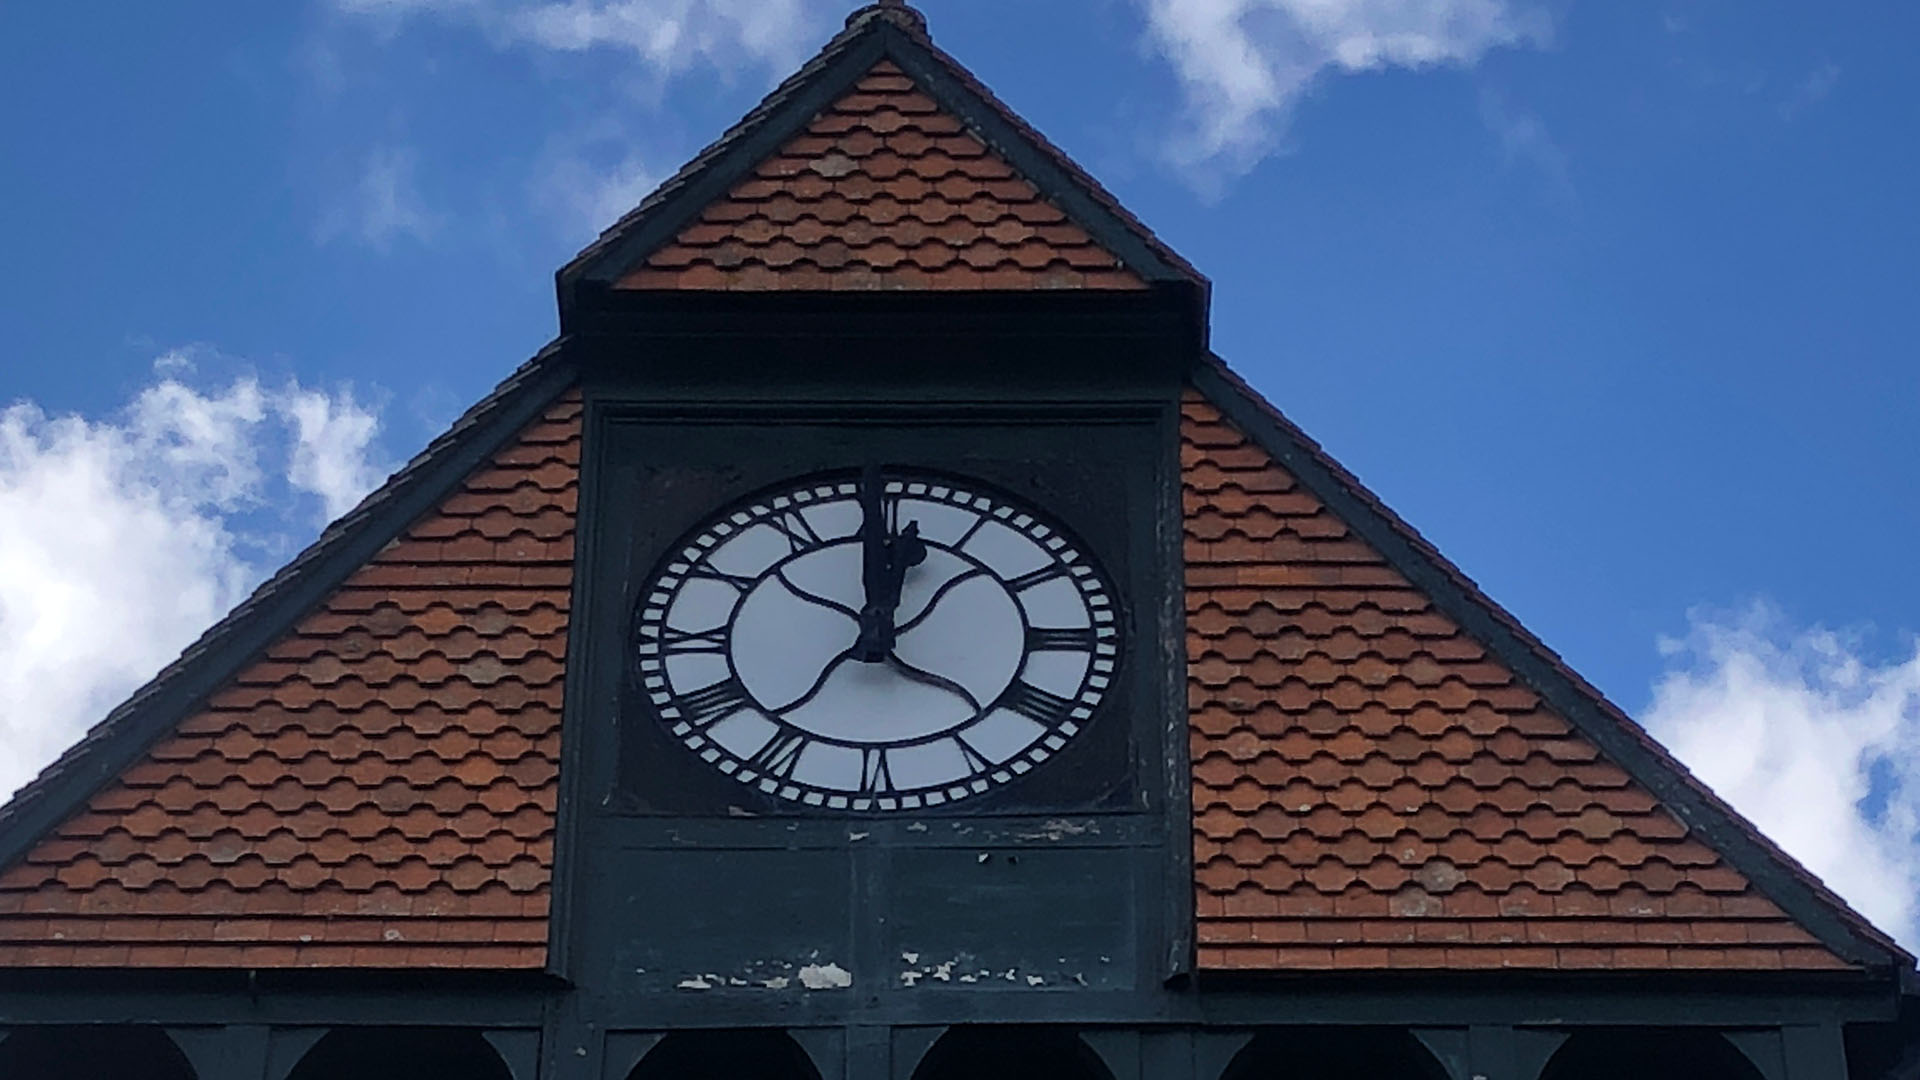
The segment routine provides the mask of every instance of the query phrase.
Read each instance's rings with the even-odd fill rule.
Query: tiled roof
[[[578,394],[563,398],[358,571],[180,726],[0,876],[0,966],[443,967],[538,968],[544,964],[580,441]]]
[[[639,290],[924,290],[1142,289],[1146,283],[1007,163],[890,61],[882,60],[806,128],[705,209],[696,221],[619,280],[617,288]]]
[[[1202,970],[1838,968],[1846,966],[1464,631],[1208,400],[1190,393],[1182,423],[1198,960]]]

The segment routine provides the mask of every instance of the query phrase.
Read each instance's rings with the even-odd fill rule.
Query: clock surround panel
[[[1160,719],[1181,692],[1133,654],[1156,645],[1171,604],[1167,537],[1141,525],[1165,517],[1170,488],[1158,449],[1172,429],[1169,414],[1157,406],[1107,405],[1097,409],[1015,408],[953,410],[844,406],[830,419],[770,407],[656,408],[606,403],[599,409],[593,559],[602,581],[625,579],[594,606],[596,668],[624,672],[614,702],[615,752],[602,770],[599,801],[610,813],[646,816],[789,817],[1136,812],[1161,806]],[[877,460],[892,484],[920,484],[977,497],[1069,547],[1098,584],[1083,593],[1113,612],[1114,634],[1087,656],[1112,681],[1089,699],[1066,693],[1075,729],[1017,771],[1003,761],[961,782],[909,784],[897,777],[893,794],[857,790],[874,758],[868,754],[857,779],[762,789],[763,769],[746,784],[737,778],[754,753],[718,753],[709,761],[661,708],[680,694],[663,694],[662,669],[647,670],[641,650],[650,598],[673,565],[693,566],[686,556],[710,526],[783,494],[827,487],[840,499]],[[830,540],[857,547],[843,528]],[[856,775],[848,757],[842,778]]]

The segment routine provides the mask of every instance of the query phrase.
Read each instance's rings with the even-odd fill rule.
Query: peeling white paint
[[[866,839],[871,835],[870,832],[850,832],[847,839],[851,842],[857,842]]]
[[[900,982],[905,986],[910,988],[916,985],[918,981],[922,978],[922,973],[918,971],[905,971],[900,974]]]
[[[983,852],[978,855],[977,859],[978,863],[983,864],[987,863],[992,856],[988,853]]]
[[[1098,835],[1100,831],[1097,822],[1075,822],[1063,819],[1054,819],[1046,822],[1035,831],[1014,834],[1017,838],[1025,840],[1042,840],[1058,841],[1065,838],[1091,834]]]
[[[913,952],[909,951],[901,954],[904,962],[910,965],[918,963],[920,956],[919,952]]]
[[[972,974],[964,974],[958,977],[961,983],[974,983],[978,981],[978,977]]]
[[[908,831],[919,832],[923,833],[928,831],[928,826],[922,822],[913,822],[907,826]]]
[[[711,989],[713,984],[704,977],[700,976],[682,980],[676,984],[677,988],[688,990],[704,990]]]
[[[762,981],[761,985],[769,989],[776,990],[781,990],[790,985],[791,980],[783,976],[775,976]]]
[[[1031,987],[1036,987],[1044,985],[1045,981],[1044,977],[1036,975],[1031,975],[1027,977],[1027,984]]]
[[[955,961],[948,961],[934,966],[930,973],[937,980],[945,982],[951,979]]]
[[[852,973],[834,963],[830,962],[826,964],[809,964],[799,969],[798,976],[803,986],[808,990],[846,989],[852,985],[853,980]]]

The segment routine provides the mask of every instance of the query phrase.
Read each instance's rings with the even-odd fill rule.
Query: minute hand
[[[869,470],[867,483],[863,485],[863,583],[865,587],[865,605],[861,614],[860,638],[856,643],[856,654],[861,661],[871,663],[884,661],[891,655],[897,633],[895,618],[907,571],[925,560],[928,546],[919,536],[918,522],[910,522],[902,529],[886,521],[880,487],[874,470]]]
[[[892,608],[897,605],[897,589],[893,590],[894,600],[888,601],[890,577],[888,552],[890,539],[884,516],[882,482],[878,467],[869,465],[863,473],[860,488],[860,498],[863,520],[861,531],[863,554],[863,606],[860,616],[859,637],[854,648],[855,659],[868,664],[883,661],[892,646]]]
[[[854,655],[863,662],[880,663],[890,655],[896,635],[895,618],[907,570],[925,560],[928,548],[918,534],[918,522],[910,522],[902,529],[887,517],[883,484],[877,467],[868,466],[861,483],[864,603]]]

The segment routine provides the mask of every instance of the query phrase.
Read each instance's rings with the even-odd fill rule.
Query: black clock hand
[[[862,574],[864,601],[859,617],[860,632],[854,654],[858,660],[868,663],[881,662],[891,647],[892,618],[890,606],[885,603],[888,587],[888,531],[884,516],[883,484],[878,465],[868,465],[863,471],[860,487],[860,498],[863,520],[860,534],[863,548]]]
[[[970,580],[987,575],[988,571],[979,567],[974,567],[952,577],[938,587],[919,612],[906,621],[895,626],[895,640],[923,623],[932,616],[940,602],[955,588]]]
[[[867,466],[861,484],[863,559],[863,585],[866,599],[861,615],[861,636],[855,647],[862,662],[875,663],[885,661],[891,652],[896,633],[894,618],[899,604],[907,571],[925,560],[929,548],[919,536],[918,522],[909,522],[902,530],[885,520],[884,489],[878,466]]]

